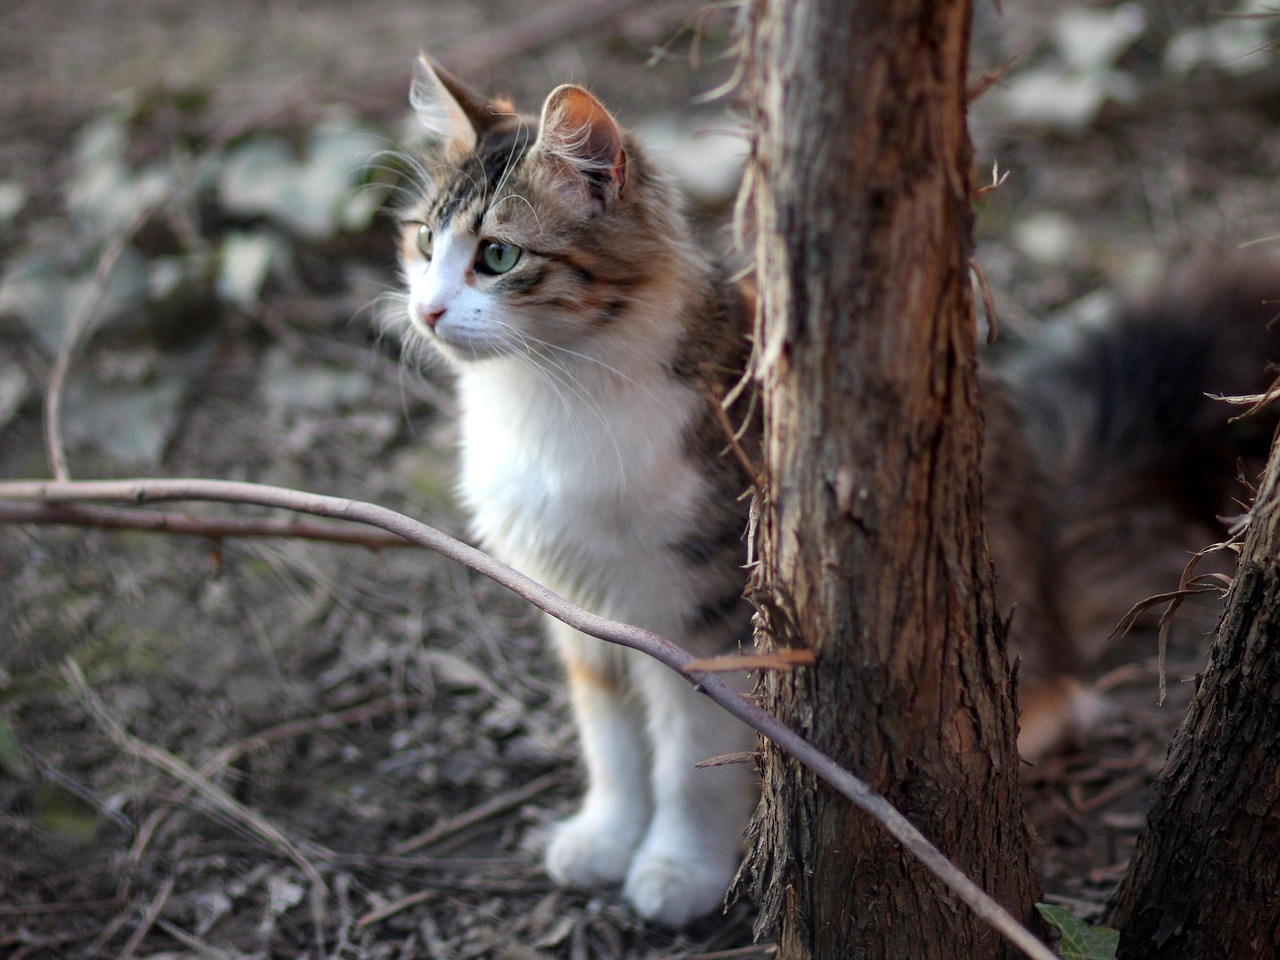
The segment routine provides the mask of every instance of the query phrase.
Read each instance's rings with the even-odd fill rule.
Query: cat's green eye
[[[479,260],[476,267],[483,273],[496,275],[505,273],[511,270],[520,259],[523,251],[521,247],[495,240],[488,240],[481,243]]]
[[[429,260],[432,256],[433,242],[433,235],[429,226],[425,224],[419,224],[417,232],[416,241],[418,249],[425,259]]]

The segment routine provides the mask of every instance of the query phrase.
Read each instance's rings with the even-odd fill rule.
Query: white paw
[[[591,889],[617,884],[626,876],[635,849],[639,841],[643,825],[621,827],[605,818],[591,815],[584,811],[554,826],[545,855],[545,867],[552,880],[559,885],[574,888]]]
[[[646,854],[642,852],[635,859],[626,879],[623,893],[640,916],[674,928],[679,928],[696,918],[722,910],[726,891],[737,869],[737,861],[715,863],[705,860],[669,854]]]

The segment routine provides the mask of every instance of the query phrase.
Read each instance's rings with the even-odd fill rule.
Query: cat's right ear
[[[488,101],[468,88],[421,53],[416,63],[410,94],[410,102],[419,120],[428,132],[450,146],[469,152],[475,148],[478,133],[493,116]]]
[[[541,118],[539,139],[535,148],[554,163],[558,170],[559,185],[562,193],[587,197],[594,212],[599,213],[622,192],[627,180],[627,158],[623,143],[623,135],[617,122],[599,100],[585,89],[575,84],[564,84],[552,91],[545,101]]]

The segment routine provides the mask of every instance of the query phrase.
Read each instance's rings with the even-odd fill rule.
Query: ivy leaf
[[[1063,960],[1115,960],[1119,941],[1119,932],[1108,927],[1091,925],[1079,919],[1064,908],[1041,903],[1036,906],[1042,917],[1060,931],[1059,953]]]
[[[135,170],[127,162],[129,133],[127,116],[121,112],[112,112],[90,123],[80,132],[74,154],[75,172],[68,185],[67,207],[80,229],[100,238],[112,237],[127,228],[140,211],[159,201],[173,186],[176,175],[170,162],[158,161],[141,170]]]
[[[266,216],[307,240],[323,240],[341,229],[361,229],[371,220],[381,200],[380,194],[358,191],[358,182],[381,145],[374,135],[355,126],[335,123],[321,126],[310,136],[304,158],[298,156],[290,144],[279,136],[259,136],[248,139],[232,151],[220,173],[219,190],[223,206],[234,215]]]
[[[272,266],[284,258],[286,252],[279,238],[271,232],[262,230],[250,232],[236,232],[227,234],[221,246],[216,289],[219,298],[236,304],[247,310],[257,301]]]
[[[18,315],[50,355],[56,353],[68,325],[92,297],[100,297],[90,328],[95,329],[145,303],[148,293],[148,273],[145,259],[133,247],[127,247],[103,287],[97,280],[94,262],[96,256],[84,263],[64,263],[61,258],[36,250],[14,257],[0,276],[0,313]]]

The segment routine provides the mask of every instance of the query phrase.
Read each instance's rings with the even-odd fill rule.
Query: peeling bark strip
[[[972,297],[968,276],[972,226],[965,88],[968,0],[757,0],[751,8],[747,55],[757,139],[753,174],[761,306],[756,360],[766,419],[765,482],[760,509],[758,582],[763,644],[812,647],[816,666],[766,674],[761,687],[766,706],[884,792],[945,852],[1012,912],[1031,923],[1034,892],[1014,749],[1015,719],[980,514],[980,437]],[[746,875],[763,907],[761,926],[777,924],[782,958],[1011,957],[1018,953],[944,893],[881,829],[772,747],[765,746],[763,806]]]
[[[1275,445],[1253,509],[1238,570],[1212,643],[1208,669],[1173,744],[1153,794],[1146,832],[1141,836],[1129,872],[1114,901],[1109,922],[1122,931],[1118,957],[1148,960],[1238,960],[1280,957],[1280,644],[1280,445]]]

